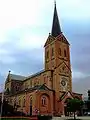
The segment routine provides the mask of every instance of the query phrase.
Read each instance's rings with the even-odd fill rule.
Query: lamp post
[[[4,85],[2,83],[0,86],[2,90],[1,101],[1,106],[0,111],[1,109],[0,116],[0,120],[1,120],[3,109],[3,104],[4,94],[5,90],[4,89]]]

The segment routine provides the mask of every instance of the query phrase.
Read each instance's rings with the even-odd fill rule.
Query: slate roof
[[[12,74],[10,74],[10,78],[13,80],[21,80],[21,81],[25,79],[27,77],[24,76]]]
[[[47,71],[54,71],[52,70],[42,70],[38,72],[25,78],[24,80],[27,80],[34,77],[39,75]]]
[[[58,17],[56,6],[56,2],[55,4],[54,12],[53,21],[52,28],[51,35],[55,37],[57,37],[59,34],[60,36],[61,30]]]
[[[64,98],[68,93],[69,92],[72,96],[74,99],[75,95],[83,95],[81,94],[68,91],[67,92],[63,92],[63,93],[60,97],[60,101],[64,99]]]
[[[50,89],[46,86],[44,85],[46,84],[41,84],[43,85],[38,85],[31,88],[26,91],[31,90],[47,90],[52,91],[54,90]]]
[[[46,71],[44,70],[42,70],[34,74],[27,77],[25,78],[27,79],[32,78],[39,75],[44,72]]]
[[[55,91],[51,89],[50,89],[46,86],[43,84],[42,85],[38,85],[30,88],[25,89],[21,91],[18,91],[17,93],[10,95],[12,96],[13,95],[20,94],[26,92],[32,92],[36,90],[44,91],[42,90],[49,91]]]

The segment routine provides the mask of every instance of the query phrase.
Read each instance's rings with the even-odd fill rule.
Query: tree
[[[80,110],[82,108],[83,102],[82,100],[74,99],[70,99],[69,101],[68,99],[67,106],[67,111],[69,112],[73,112],[74,114],[74,119],[76,119],[75,114],[75,112]]]
[[[87,109],[89,113],[90,111],[90,100],[87,100],[86,103]]]
[[[13,114],[14,109],[12,108],[14,107],[7,102],[9,101],[3,100],[3,104],[0,100],[0,113],[1,111],[1,107],[2,107],[2,113],[1,113],[3,117],[4,116],[8,116],[9,114]],[[2,105],[2,106],[1,106],[1,105]]]
[[[88,100],[90,100],[90,90],[88,90]]]

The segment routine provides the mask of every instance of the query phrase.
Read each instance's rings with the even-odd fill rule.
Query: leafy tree
[[[9,101],[3,100],[3,104],[0,99],[0,112],[2,115],[3,116],[8,116],[9,114],[13,114],[14,108],[13,110],[13,106],[12,106],[7,102]],[[2,114],[1,111],[1,106],[2,108]]]
[[[90,90],[88,90],[88,100],[86,101],[86,105],[89,112],[90,112]]]
[[[87,100],[86,103],[87,108],[90,113],[90,100]]]
[[[67,106],[67,111],[69,112],[73,112],[74,114],[74,119],[76,119],[75,114],[75,112],[80,110],[82,108],[83,102],[83,101],[76,99],[70,99],[69,101],[68,99]]]

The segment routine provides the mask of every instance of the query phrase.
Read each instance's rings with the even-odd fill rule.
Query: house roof
[[[49,88],[44,84],[41,85],[39,85],[29,88],[25,89],[21,91],[19,91],[16,93],[12,95],[11,96],[19,94],[26,92],[32,92],[36,90],[43,91],[43,90],[48,91],[55,91]]]
[[[11,74],[10,71],[7,77],[7,82],[9,79],[13,80],[24,81],[34,77],[39,75],[44,72],[49,71],[54,71],[52,70],[42,70],[34,74],[27,77],[21,75]]]
[[[12,74],[10,74],[10,78],[13,80],[21,80],[21,81],[25,79],[27,77],[24,76]]]
[[[71,72],[72,72],[68,65],[63,61],[58,65],[58,66],[53,69],[56,69],[57,68],[64,63],[70,71]]]
[[[25,78],[24,80],[27,80],[36,76],[40,75],[40,74],[45,72],[48,71],[54,71],[52,70],[42,70],[38,72]]]
[[[63,92],[63,93],[60,98],[60,101],[62,101],[69,92],[70,94],[73,98],[77,97],[74,95],[78,95],[79,96],[83,94],[81,94],[68,91],[67,92]],[[78,98],[79,98],[79,97],[78,96]]]

